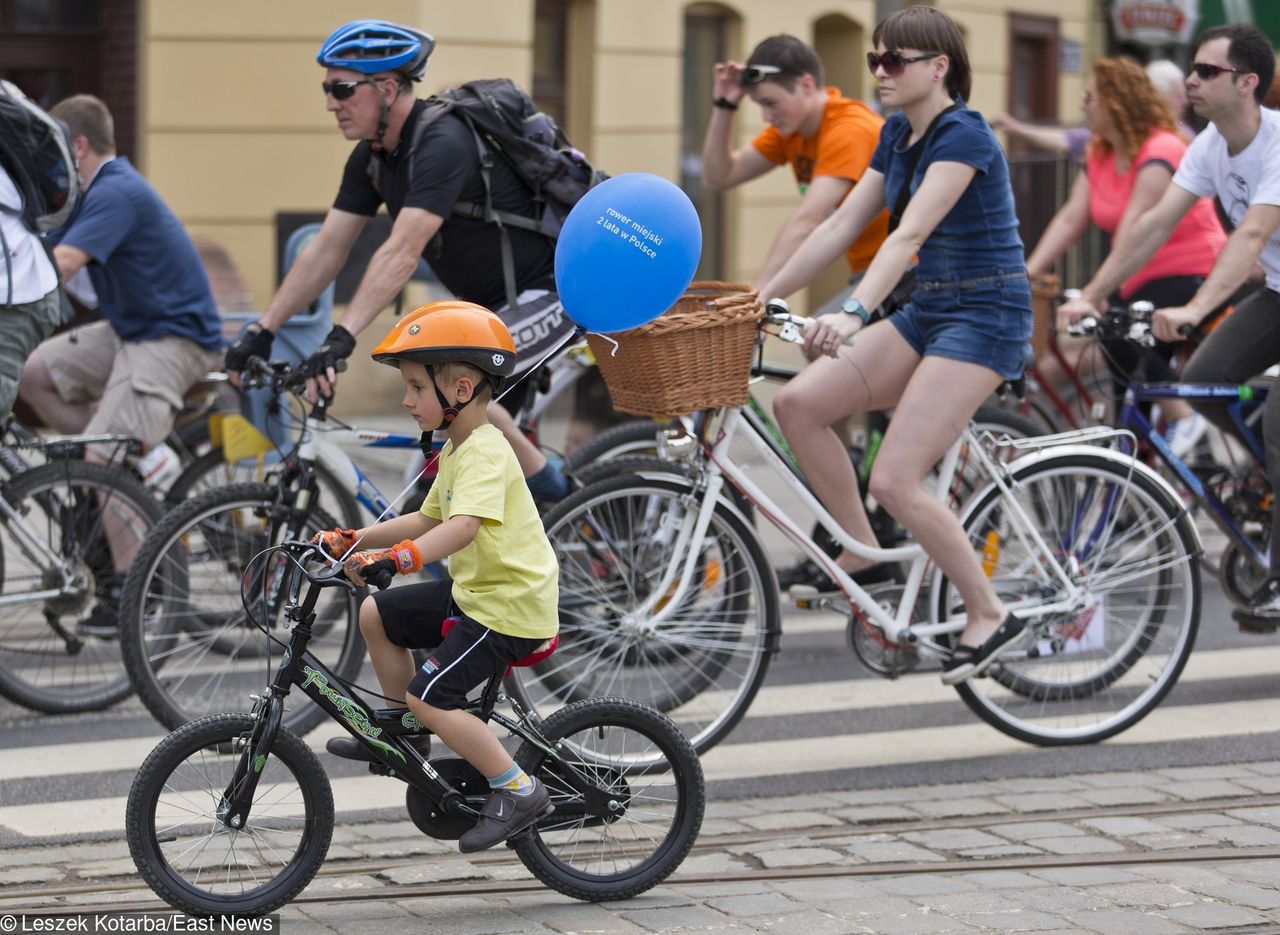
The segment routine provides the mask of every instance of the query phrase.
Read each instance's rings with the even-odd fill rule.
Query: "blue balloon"
[[[556,245],[554,273],[560,299],[568,315],[586,330],[605,333],[631,329],[652,320],[674,305],[691,282],[701,254],[702,232],[695,207],[680,188],[660,176],[647,173],[631,173],[613,177],[592,188],[578,201],[566,219]]]

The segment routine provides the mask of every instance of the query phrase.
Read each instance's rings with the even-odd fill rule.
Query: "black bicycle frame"
[[[246,825],[259,777],[269,755],[283,717],[284,700],[295,685],[370,750],[379,765],[424,793],[448,814],[478,818],[480,813],[403,738],[420,733],[421,726],[410,712],[400,708],[372,710],[346,689],[343,682],[307,650],[321,586],[313,580],[301,605],[295,601],[303,573],[295,569],[286,616],[296,621],[288,646],[271,682],[254,709],[255,722],[243,755],[221,799],[217,815],[227,826],[239,829]],[[493,710],[503,673],[494,673],[478,700],[465,709],[487,721],[493,720],[513,734],[534,745],[555,761],[559,776],[584,798],[582,812],[606,821],[615,817],[607,792],[561,757],[557,750],[522,720],[513,720]],[[559,804],[553,819],[564,819],[570,810]]]

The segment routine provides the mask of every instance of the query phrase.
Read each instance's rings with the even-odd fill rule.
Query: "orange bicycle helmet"
[[[435,382],[435,369],[442,365],[461,362],[474,366],[483,372],[495,395],[500,394],[504,380],[514,372],[517,354],[514,342],[506,326],[496,314],[476,304],[453,300],[446,300],[423,305],[403,317],[372,353],[373,360],[390,365],[405,360],[422,364],[428,372],[443,414],[443,425],[450,425],[470,399],[454,405],[445,397]]]
[[[392,365],[398,360],[408,360],[431,367],[454,362],[466,362],[494,377],[505,378],[514,372],[517,354],[514,342],[506,326],[496,314],[476,304],[453,300],[446,300],[426,304],[405,315],[373,351],[372,356],[375,361]]]

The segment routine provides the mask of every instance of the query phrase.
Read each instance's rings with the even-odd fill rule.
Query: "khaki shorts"
[[[108,322],[99,321],[71,330],[40,345],[39,355],[47,367],[60,398],[68,404],[99,404],[84,432],[122,434],[140,439],[147,448],[160,443],[168,435],[188,389],[221,363],[221,352],[208,351],[186,338],[170,337],[140,342],[121,342]]]
[[[0,305],[0,421],[8,417],[17,396],[20,376],[25,362],[32,352],[61,324],[62,316],[61,293],[56,288],[42,298],[30,303]]]

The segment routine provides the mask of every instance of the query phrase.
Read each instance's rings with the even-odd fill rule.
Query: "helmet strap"
[[[474,399],[474,395],[469,399],[461,403],[453,404],[444,395],[436,382],[435,369],[429,365],[424,365],[429,377],[441,407],[443,416],[442,421],[433,431],[442,429],[452,424],[462,410],[466,406]]]
[[[378,93],[381,110],[379,119],[372,142],[376,149],[385,150],[384,137],[388,127],[391,104],[397,100],[401,92],[402,86],[400,82],[396,83],[396,95],[389,104],[377,87],[377,81],[372,81]]]

